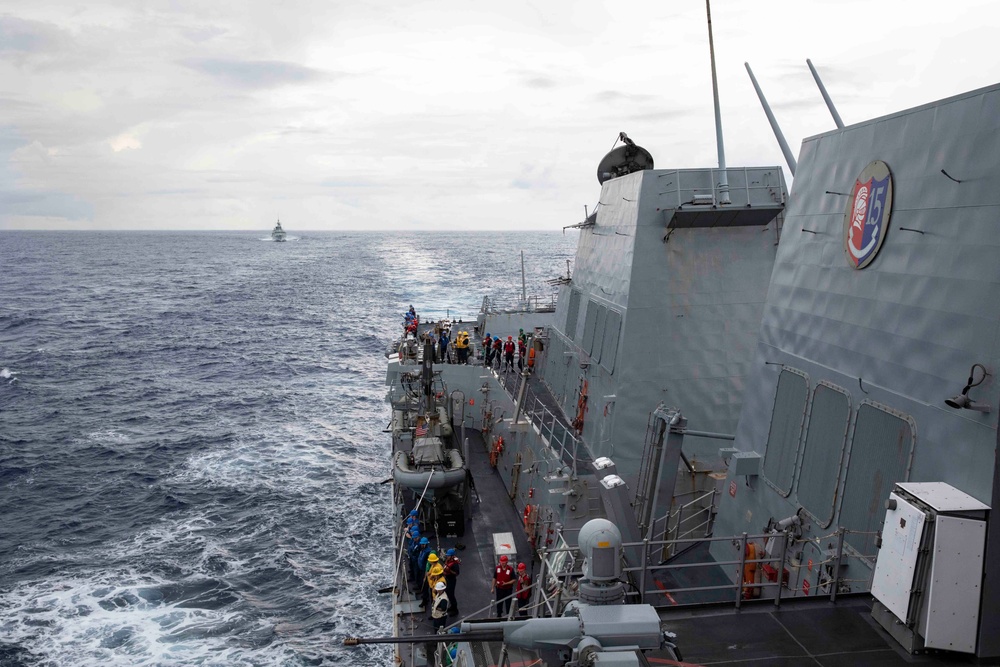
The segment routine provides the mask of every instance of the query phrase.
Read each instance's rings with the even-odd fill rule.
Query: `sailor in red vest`
[[[517,601],[517,613],[522,616],[526,611],[529,605],[530,594],[531,590],[531,577],[527,572],[526,564],[522,562],[517,565],[517,572],[515,592],[515,597]]]
[[[515,346],[512,336],[508,336],[507,340],[503,344],[505,371],[513,371],[513,366]]]
[[[514,584],[515,584],[514,571],[508,562],[508,556],[502,555],[499,560],[499,564],[495,567],[495,574],[491,591],[495,592],[497,615],[498,618],[505,618],[508,616]]]
[[[454,616],[459,614],[455,589],[457,577],[460,573],[461,559],[457,556],[455,548],[449,548],[446,553],[446,558],[444,568],[444,574],[450,605],[448,612],[448,616]]]

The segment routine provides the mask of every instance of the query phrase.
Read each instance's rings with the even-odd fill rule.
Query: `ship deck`
[[[834,603],[819,598],[786,600],[777,608],[772,601],[745,602],[741,610],[716,605],[662,610],[660,615],[664,629],[675,633],[684,661],[680,665],[725,665],[729,667],[745,667],[765,665],[769,667],[800,667],[806,665],[829,667],[890,667],[910,665],[949,665],[994,664],[977,662],[974,657],[944,652],[910,655],[871,618],[871,596],[860,594],[840,598]],[[677,665],[664,651],[645,654],[649,663]]]
[[[795,665],[881,667],[934,664],[947,665],[990,664],[962,654],[939,652],[910,655],[871,618],[871,595],[860,594],[840,596],[835,603],[820,597],[784,599],[778,607],[773,600],[744,601],[738,609],[730,592],[721,590],[679,591],[686,589],[717,586],[729,582],[721,567],[713,563],[705,542],[675,555],[669,562],[707,566],[657,571],[651,578],[664,595],[649,601],[658,606],[663,629],[674,633],[684,661],[677,661],[667,650],[645,653],[645,664],[690,667],[705,665],[789,667]],[[468,466],[474,481],[463,537],[426,534],[439,551],[455,548],[463,562],[455,591],[460,613],[448,619],[450,624],[494,618],[491,570],[495,564],[493,534],[511,533],[519,559],[526,562],[534,579],[540,564],[533,558],[517,512],[497,471],[489,463],[488,448],[480,431],[466,429],[469,446]],[[556,400],[540,380],[531,376],[526,392],[525,413],[545,435],[562,442],[573,430]],[[419,598],[412,589],[399,591],[393,607],[400,637],[434,634],[427,612],[418,608]],[[477,667],[496,667],[504,663],[503,648],[498,642],[484,642],[472,646]],[[401,665],[423,665],[425,652],[434,650],[435,644],[400,645]],[[506,665],[534,665],[538,656],[532,652],[507,647]],[[498,379],[512,398],[516,396],[521,374],[497,372]],[[578,451],[576,464],[587,463],[585,446]],[[563,462],[570,464],[571,450],[562,449]],[[404,511],[412,507],[416,497],[409,493]]]
[[[441,552],[454,547],[462,561],[461,572],[457,579],[455,595],[459,613],[449,617],[449,625],[464,620],[483,620],[495,617],[494,596],[490,589],[495,565],[493,539],[494,533],[512,533],[518,558],[526,563],[532,576],[537,568],[517,512],[498,474],[489,462],[488,449],[481,432],[467,428],[466,435],[469,441],[469,459],[467,465],[474,479],[474,489],[471,493],[471,511],[466,517],[464,536],[440,536],[425,532],[436,549]],[[398,591],[394,607],[400,636],[413,636],[434,634],[428,612],[418,607],[420,601],[414,587]],[[501,644],[488,643],[478,648],[485,664],[499,664]],[[404,665],[421,664],[416,653],[428,647],[402,645],[399,651]],[[514,662],[529,657],[511,648],[509,658]]]

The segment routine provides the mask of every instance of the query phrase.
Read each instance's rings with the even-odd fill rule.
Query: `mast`
[[[782,151],[790,172],[794,177],[797,165],[795,158],[788,145],[756,79],[748,62],[745,62],[745,66],[764,111]]]
[[[521,263],[522,292],[522,303],[527,303],[526,290],[525,274],[524,263],[524,255],[523,250],[520,251]]]
[[[806,61],[824,100],[833,118],[838,129],[844,127],[843,122],[832,101],[817,71],[809,58]]]
[[[719,96],[715,60],[711,18],[710,0],[706,0],[706,4],[711,67],[717,142],[718,160],[720,172],[719,187],[720,203],[727,204],[731,202],[730,198],[723,137]]]

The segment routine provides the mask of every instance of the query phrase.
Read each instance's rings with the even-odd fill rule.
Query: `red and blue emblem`
[[[871,263],[879,251],[888,230],[892,201],[892,178],[888,167],[884,162],[877,160],[869,164],[861,173],[856,181],[849,205],[845,214],[845,249],[848,261],[854,269],[863,269]]]

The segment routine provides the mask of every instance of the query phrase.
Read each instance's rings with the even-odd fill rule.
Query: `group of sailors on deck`
[[[512,336],[508,336],[505,342],[498,336],[493,336],[487,332],[482,342],[484,365],[488,368],[510,372],[514,371],[515,350],[517,354],[517,367],[519,371],[523,369],[528,357],[528,338],[522,327],[519,332],[516,344]]]
[[[470,338],[469,332],[464,330],[457,331],[452,338],[452,321],[443,320],[422,333],[419,332],[420,319],[412,305],[403,317],[404,339],[400,346],[400,352],[412,357],[416,351],[415,347],[407,347],[407,337],[412,334],[411,346],[413,339],[418,339],[421,345],[430,341],[434,363],[469,364],[475,358],[479,358],[486,367],[505,372],[513,372],[516,366],[518,371],[522,371],[529,357],[529,335],[521,328],[516,339],[509,334],[505,340],[488,332],[480,343],[481,353],[477,355]]]
[[[404,546],[408,560],[410,585],[420,597],[419,609],[427,610],[429,605],[429,618],[435,630],[442,630],[447,624],[447,618],[457,616],[459,612],[456,594],[456,586],[462,562],[453,547],[441,552],[433,547],[428,537],[421,535],[418,510],[412,509],[404,521]],[[509,618],[513,612],[521,616],[526,613],[530,599],[531,579],[524,562],[511,565],[507,555],[500,555],[495,569],[491,587],[496,599],[495,613],[498,618]],[[517,602],[517,607],[511,608],[513,600]]]

